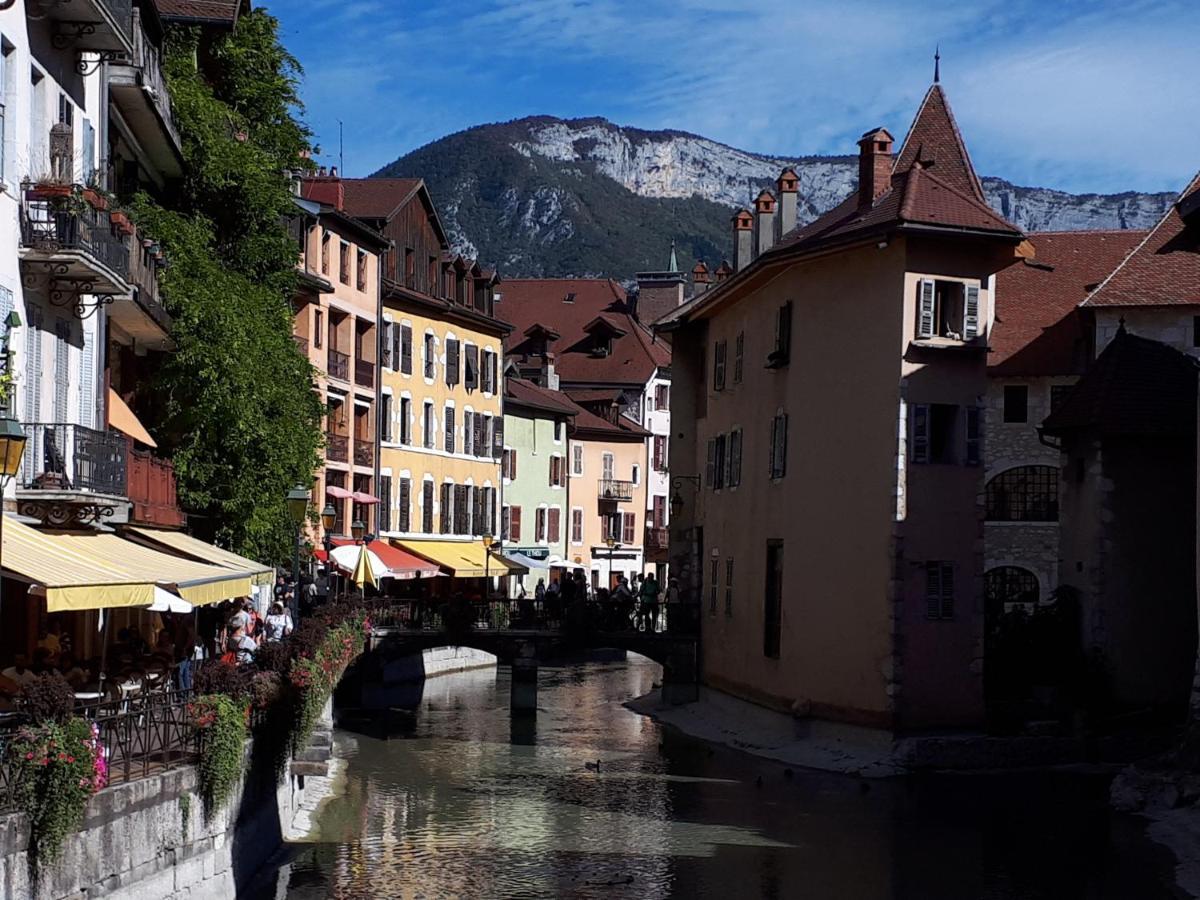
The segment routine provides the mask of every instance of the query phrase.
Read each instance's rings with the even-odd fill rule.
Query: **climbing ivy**
[[[308,483],[319,461],[321,404],[312,389],[313,369],[292,340],[291,300],[295,288],[297,249],[283,222],[294,208],[286,171],[303,166],[311,134],[297,119],[299,66],[278,41],[278,22],[260,9],[240,18],[237,30],[202,46],[198,29],[173,27],[168,36],[164,64],[184,154],[184,179],[170,192],[156,199],[140,194],[131,209],[141,228],[162,243],[172,266],[161,274],[162,300],[173,318],[172,336],[177,348],[160,368],[146,404],[162,447],[173,456],[179,480],[179,497],[198,533],[254,558],[280,563],[290,557],[293,527],[286,511],[285,493],[297,483]]]
[[[198,765],[199,792],[202,799],[205,819],[210,820],[225,803],[243,773],[248,709],[243,703],[224,695],[214,694],[198,697],[189,704],[189,713],[195,726],[200,731],[201,748]]]

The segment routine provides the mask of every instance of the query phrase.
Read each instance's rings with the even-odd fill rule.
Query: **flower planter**
[[[27,191],[27,198],[35,200],[45,200],[67,198],[73,194],[73,186],[68,184],[40,183],[30,187]]]
[[[93,189],[89,188],[85,188],[82,193],[85,200],[95,209],[99,211],[104,211],[108,209],[108,202],[107,197]]]
[[[110,220],[114,228],[118,230],[122,235],[129,236],[135,234],[135,227],[126,214],[120,211],[114,211],[110,213]]]

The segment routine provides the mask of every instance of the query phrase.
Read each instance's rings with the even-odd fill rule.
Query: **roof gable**
[[[981,203],[986,203],[981,184],[975,172],[963,139],[955,121],[947,98],[940,84],[934,83],[928,90],[898,155],[893,169],[893,173],[903,173],[919,162],[924,168],[937,176],[940,181]]]
[[[1081,304],[1086,307],[1156,306],[1170,305],[1200,306],[1200,218],[1192,210],[1200,195],[1200,173],[1198,173],[1145,238]]]

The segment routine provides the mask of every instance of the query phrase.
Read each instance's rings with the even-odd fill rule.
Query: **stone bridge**
[[[540,662],[598,649],[615,649],[638,653],[663,666],[662,693],[665,702],[684,703],[697,699],[699,668],[698,640],[694,634],[591,630],[573,633],[549,628],[414,629],[397,626],[377,626],[373,630],[366,650],[357,665],[359,677],[365,680],[386,679],[389,663],[417,655],[428,649],[452,646],[476,649],[495,655],[499,665],[511,666],[511,707],[514,712],[535,712],[537,704],[537,675]]]

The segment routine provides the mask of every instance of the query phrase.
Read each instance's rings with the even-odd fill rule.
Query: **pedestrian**
[[[283,600],[288,588],[287,583],[283,575],[281,573],[278,577],[273,589],[273,596],[276,601],[281,601]]]
[[[673,576],[669,578],[666,596],[666,629],[677,632],[683,628],[681,605],[681,598],[678,578]]]
[[[659,589],[655,575],[651,573],[643,577],[639,594],[641,603],[641,614],[643,625],[643,630],[652,633],[657,630],[658,612],[659,608],[658,601]]]
[[[238,665],[247,665],[253,661],[257,646],[253,640],[245,633],[244,627],[231,627],[228,631],[225,661],[231,661]]]
[[[264,642],[272,643],[280,641],[292,633],[293,629],[293,621],[281,602],[274,602],[264,622]]]

